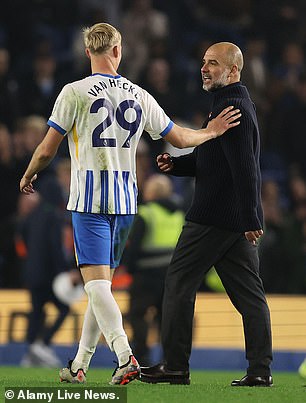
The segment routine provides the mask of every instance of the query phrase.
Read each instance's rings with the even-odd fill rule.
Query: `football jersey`
[[[67,210],[91,213],[118,214],[135,214],[137,210],[136,151],[139,140],[144,130],[155,140],[162,138],[171,130],[173,123],[156,101],[149,93],[120,75],[114,76],[103,74],[94,74],[81,80],[70,83],[64,86],[55,103],[48,124],[67,137],[71,159],[71,179],[70,192]]]

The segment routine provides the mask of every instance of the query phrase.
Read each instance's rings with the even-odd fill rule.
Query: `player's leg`
[[[112,378],[111,384],[126,384],[140,376],[140,367],[137,361],[133,355],[126,335],[122,323],[122,316],[118,307],[117,321],[112,328],[112,339],[110,342],[118,358],[118,366],[114,371]],[[112,216],[111,235],[111,257],[110,266],[112,270],[119,266],[123,251],[134,219],[134,215],[118,215],[116,216]]]
[[[70,373],[76,374],[83,373],[83,382],[85,377],[84,373],[95,350],[99,337],[102,332],[110,348],[117,355],[120,367],[129,364],[132,354],[122,323],[122,316],[118,306],[111,292],[112,268],[118,265],[124,245],[116,245],[115,241],[118,237],[117,230],[126,236],[121,237],[122,243],[125,243],[132,220],[131,216],[125,221],[126,228],[118,227],[114,216],[79,214],[74,213],[73,218],[76,252],[78,261],[81,271],[89,301],[88,308],[85,315],[81,340],[75,360],[69,364]],[[77,383],[77,375],[73,375]],[[126,383],[133,379],[125,379]]]

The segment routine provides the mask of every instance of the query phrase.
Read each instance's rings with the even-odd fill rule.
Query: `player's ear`
[[[86,56],[90,59],[91,59],[91,55],[89,50],[87,47],[85,50]]]
[[[118,58],[119,54],[119,49],[118,45],[115,45],[113,48],[113,54],[115,58]]]

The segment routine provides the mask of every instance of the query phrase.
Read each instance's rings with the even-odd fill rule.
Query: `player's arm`
[[[33,193],[34,191],[32,182],[36,179],[37,173],[47,167],[52,160],[56,154],[59,146],[63,140],[64,136],[56,130],[54,128],[50,127],[46,135],[42,141],[38,146],[33,154],[32,158],[20,182],[20,191],[26,194]]]
[[[240,121],[238,120],[241,116],[240,110],[231,106],[226,108],[214,119],[210,120],[206,128],[198,130],[188,129],[190,128],[184,128],[174,124],[170,131],[163,138],[174,146],[178,148],[182,148],[193,147],[197,146],[209,140],[217,137],[221,135],[229,129],[238,125],[239,125]]]

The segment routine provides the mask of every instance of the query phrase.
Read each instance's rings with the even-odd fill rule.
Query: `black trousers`
[[[247,241],[243,234],[235,233],[210,226],[187,222],[184,226],[166,276],[163,302],[162,331],[161,336],[165,360],[169,369],[178,370],[188,370],[192,344],[192,328],[196,293],[205,275],[212,266],[214,266],[232,303],[242,316],[245,339],[246,357],[249,362],[247,373],[251,375],[269,375],[272,358],[272,349],[270,315],[264,292],[263,285],[259,275],[259,263],[257,246]]]

